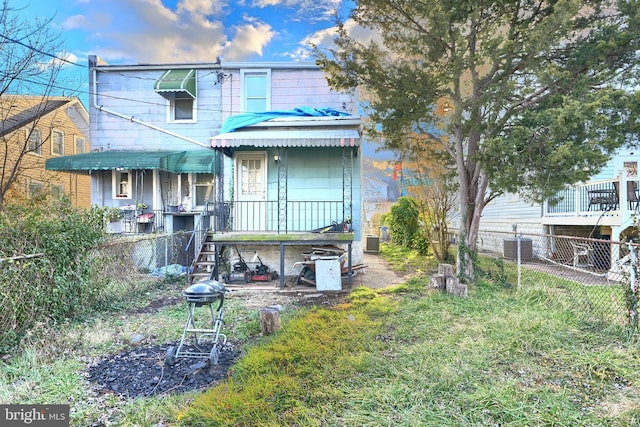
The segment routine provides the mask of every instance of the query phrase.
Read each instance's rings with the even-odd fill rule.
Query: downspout
[[[106,108],[98,104],[97,83],[97,71],[93,69],[93,105],[99,111],[107,113],[130,121],[147,127],[172,136],[200,146],[202,147],[211,148],[210,146],[201,142],[176,133],[140,120],[132,116],[128,116]]]

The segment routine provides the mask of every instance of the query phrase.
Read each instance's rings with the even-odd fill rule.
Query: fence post
[[[522,233],[520,233],[516,235],[517,245],[517,288],[519,291],[521,284],[521,249]]]
[[[637,291],[638,291],[636,282],[637,264],[637,258],[636,249],[630,242],[629,244],[631,269],[630,270],[630,307],[629,311],[630,319],[630,325],[632,329],[632,334],[635,329],[637,324]]]

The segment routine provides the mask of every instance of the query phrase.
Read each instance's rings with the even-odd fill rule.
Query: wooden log
[[[272,334],[276,332],[280,329],[280,311],[275,307],[265,307],[260,310],[261,329],[262,335],[266,336]]]

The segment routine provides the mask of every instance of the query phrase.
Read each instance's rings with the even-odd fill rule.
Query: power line
[[[63,62],[73,65],[85,68],[89,68],[85,65],[74,62],[68,60],[49,53],[43,51],[34,47],[28,45],[20,41],[6,36],[0,33],[0,37],[10,42],[18,44],[26,48],[41,54]]]

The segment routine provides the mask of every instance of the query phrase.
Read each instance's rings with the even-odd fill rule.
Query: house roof
[[[3,136],[19,129],[38,119],[63,107],[73,105],[80,104],[77,98],[55,97],[46,98],[41,96],[4,95],[0,97],[0,136]],[[88,116],[83,106],[82,108],[86,122],[88,126]]]
[[[124,169],[153,170],[157,169],[175,173],[220,173],[219,154],[212,150],[197,150],[195,151],[97,151],[69,156],[51,158],[46,161],[46,170],[75,171],[108,170]]]

